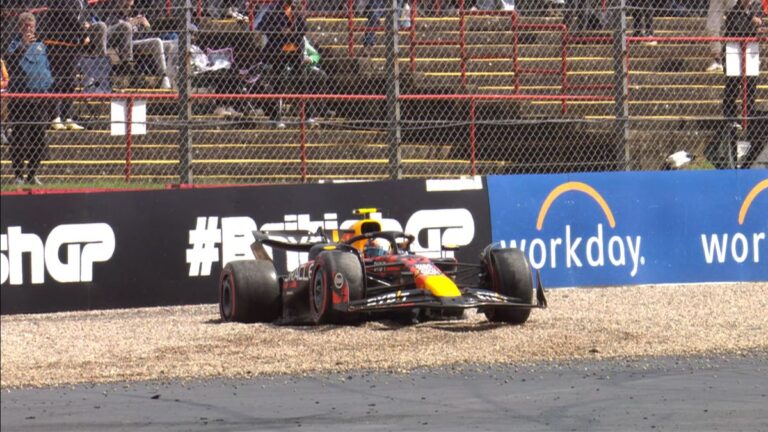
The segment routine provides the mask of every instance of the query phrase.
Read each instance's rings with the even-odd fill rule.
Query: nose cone
[[[424,281],[424,288],[430,291],[433,296],[440,297],[456,297],[461,295],[460,291],[452,279],[444,275],[434,275],[430,276],[427,276]]]

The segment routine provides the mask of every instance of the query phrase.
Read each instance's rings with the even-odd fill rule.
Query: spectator
[[[24,161],[27,160],[27,171],[26,182],[35,185],[42,185],[36,174],[46,150],[45,133],[50,116],[49,99],[14,99],[9,102],[9,115],[13,130],[10,136],[10,149],[15,184],[24,184]],[[18,18],[17,34],[12,40],[5,53],[9,75],[9,92],[14,93],[47,93],[54,84],[47,55],[47,48],[38,37],[36,30],[36,19],[31,13],[21,13]]]
[[[113,47],[121,62],[133,62],[130,35],[129,31],[123,29],[121,24],[109,25],[107,21],[118,14],[112,0],[98,2],[94,7],[89,8],[84,11],[83,26],[94,45],[94,54],[99,55],[107,55],[109,49]]]
[[[134,59],[134,54],[139,53],[151,54],[154,60],[157,73],[162,77],[160,88],[168,89],[172,87],[169,75],[168,56],[174,55],[177,51],[178,42],[174,40],[163,40],[158,37],[152,37],[146,32],[152,27],[146,16],[137,13],[133,10],[134,0],[121,0],[121,7],[108,16],[105,20],[108,27],[108,38],[119,37],[121,42],[118,49],[121,60],[128,63],[131,70]]]
[[[4,92],[7,90],[9,82],[9,75],[4,60],[0,59],[0,92]]]
[[[567,0],[564,5],[563,14],[563,22],[569,27],[569,31],[576,32],[580,31],[601,30],[605,26],[601,2],[594,0]]]
[[[656,11],[659,7],[659,0],[631,0],[627,2],[632,11],[634,36],[639,37],[653,37],[654,35],[653,22]],[[642,42],[646,45],[657,45],[657,41]]]
[[[726,81],[723,99],[723,114],[732,131],[741,130],[740,118],[742,114],[737,105],[736,101],[743,98],[746,103],[746,109],[747,119],[756,117],[755,100],[758,76],[746,76],[746,95],[741,95],[742,76],[730,76],[726,75]],[[758,3],[753,4],[753,0],[737,0],[736,5],[726,12],[724,37],[753,37],[766,33],[767,28],[763,26],[760,7]],[[760,146],[754,144],[745,158],[742,166],[747,167],[756,159],[760,152]],[[754,125],[748,128],[747,139],[755,144],[759,132]],[[745,70],[740,72],[744,74]]]
[[[107,37],[108,31],[107,26],[104,22],[100,20],[94,10],[87,1],[83,1],[79,19],[85,32],[86,36],[90,39],[91,43],[86,48],[86,54],[96,56],[107,56]]]
[[[80,55],[84,47],[90,43],[90,38],[85,35],[82,19],[85,0],[51,0],[47,10],[41,20],[41,33],[47,46],[51,72],[54,78],[54,93],[74,93],[77,85],[77,67]],[[73,109],[73,99],[63,99],[58,102],[55,109],[55,117],[52,123],[53,130],[83,130],[83,127],[74,122],[72,113]]]
[[[731,8],[735,5],[736,0],[709,0],[708,12],[706,26],[707,36],[712,37],[720,37],[722,33],[722,24],[725,11]],[[706,68],[706,72],[723,72],[722,57],[722,45],[720,41],[710,42],[711,63]]]
[[[8,140],[5,134],[5,124],[7,117],[7,99],[0,97],[0,144],[5,145],[9,144]],[[4,59],[0,58],[0,94],[7,92],[9,77]]]
[[[308,76],[306,65],[312,62],[305,57],[303,48],[305,43],[306,21],[301,14],[295,12],[290,0],[278,0],[270,5],[258,29],[266,35],[267,40],[262,52],[263,58],[262,63],[269,65],[272,70],[273,83],[272,88],[275,93],[287,93],[289,81],[297,84],[301,93],[305,94],[309,93],[309,84],[319,84]],[[278,128],[285,128],[285,124],[281,120],[281,103],[278,99],[267,104],[268,115]],[[313,124],[317,111],[317,101],[311,101],[307,105],[307,117]]]
[[[245,2],[241,0],[210,0],[205,3],[205,10],[207,15],[215,19],[228,18],[233,18],[237,20],[247,20],[247,17],[241,13],[238,6],[243,5]]]
[[[304,72],[308,81],[313,83],[312,87],[307,89],[309,93],[325,93],[327,88],[327,74],[322,70],[320,65],[321,61],[321,56],[317,49],[312,45],[308,37],[303,37],[303,50]],[[325,115],[327,108],[324,100],[312,100],[309,106],[309,116],[308,123],[313,127],[316,123],[316,116],[321,115]]]
[[[367,0],[365,8],[365,12],[368,18],[366,24],[368,30],[364,33],[363,42],[363,47],[366,49],[372,46],[376,43],[376,30],[373,29],[383,26],[380,22],[387,12],[391,3],[389,0]],[[410,27],[410,17],[407,17],[407,20],[400,20],[400,15],[403,10],[403,4],[404,0],[398,0],[397,5],[397,15],[395,17],[398,21],[400,28]]]
[[[515,11],[515,4],[514,0],[477,0],[475,6],[471,8],[474,10],[490,10],[511,11]]]

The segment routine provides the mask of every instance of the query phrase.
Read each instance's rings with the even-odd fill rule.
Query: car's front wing
[[[547,308],[547,303],[539,277],[537,277],[536,296],[536,303],[526,302],[521,299],[500,294],[489,290],[473,288],[465,288],[461,289],[462,296],[452,297],[437,297],[422,289],[413,289],[399,290],[373,296],[368,298],[334,306],[339,310],[352,313],[391,310],[416,307],[448,310],[491,307],[516,308]]]

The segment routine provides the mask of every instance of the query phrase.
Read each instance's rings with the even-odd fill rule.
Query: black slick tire
[[[271,262],[260,260],[244,260],[229,262],[221,272],[219,284],[219,307],[221,320],[246,323],[259,322],[271,322],[277,319],[282,312],[281,305],[280,288],[275,268]]]
[[[344,324],[353,321],[353,316],[349,313],[333,310],[333,295],[341,296],[342,289],[347,288],[349,301],[362,299],[364,291],[364,272],[359,258],[352,253],[339,251],[327,251],[320,253],[317,257],[309,289],[310,315],[311,322],[315,324],[331,323]]]
[[[517,298],[530,304],[533,297],[533,282],[531,268],[523,252],[518,249],[493,249],[486,252],[483,262],[483,266],[488,279],[487,284],[491,290],[504,295]],[[514,324],[522,324],[526,322],[532,309],[494,308],[487,308],[484,313],[490,322],[504,322]]]

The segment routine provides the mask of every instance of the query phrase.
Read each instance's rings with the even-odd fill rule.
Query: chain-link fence
[[[143,0],[50,0],[37,3],[2,1],[2,57],[10,75],[3,96],[2,186],[29,183],[78,187],[187,183],[298,182],[525,173],[765,167],[768,150],[768,24],[761,0],[634,0],[525,0],[361,0]]]

